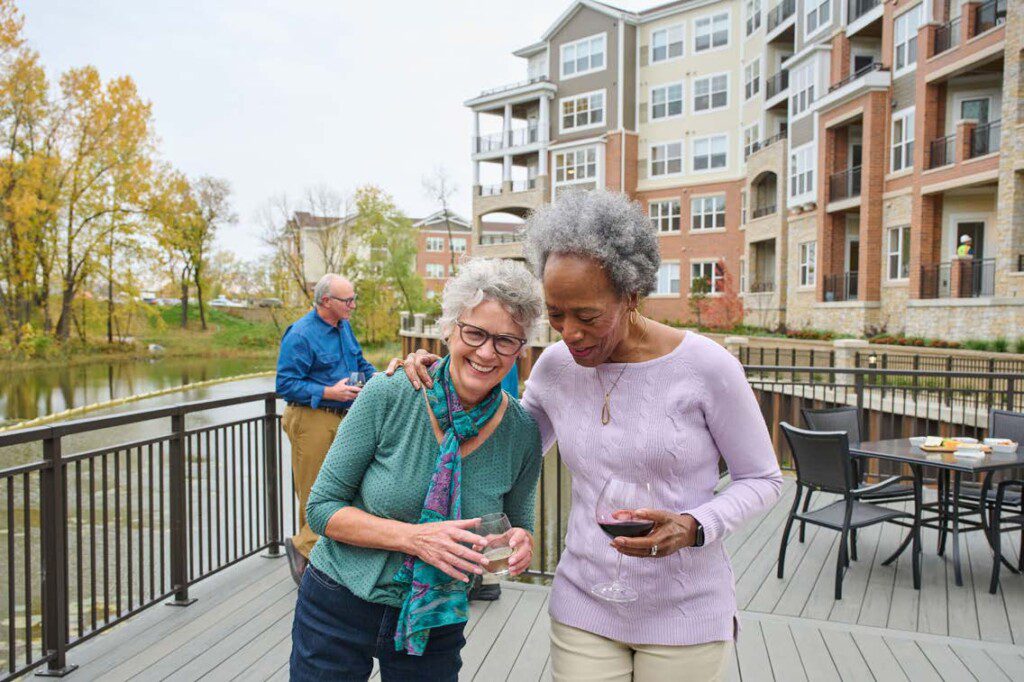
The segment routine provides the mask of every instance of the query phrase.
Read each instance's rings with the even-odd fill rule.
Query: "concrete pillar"
[[[474,187],[479,186],[480,184],[480,161],[473,161],[473,183]]]
[[[503,173],[502,177],[503,183],[507,183],[511,182],[512,156],[507,154],[503,158]]]
[[[474,154],[480,151],[479,146],[480,127],[479,112],[474,111],[473,116],[473,133],[472,148]]]
[[[511,137],[512,107],[511,103],[506,103],[504,106],[503,119],[503,146],[511,146]]]
[[[724,346],[732,355],[742,362],[741,353],[743,348],[746,348],[749,344],[749,338],[744,336],[727,336],[724,340]]]
[[[867,341],[859,339],[838,339],[833,342],[835,353],[835,369],[853,369],[857,367],[857,354],[866,352],[870,345]],[[835,378],[835,383],[845,385],[853,385],[854,379],[853,374],[847,374],[837,374]]]
[[[550,139],[550,116],[549,112],[550,104],[550,99],[545,95],[541,95],[539,102],[539,140],[543,143],[547,143]]]
[[[413,313],[413,332],[422,334],[424,330],[425,321],[426,315],[425,313]]]

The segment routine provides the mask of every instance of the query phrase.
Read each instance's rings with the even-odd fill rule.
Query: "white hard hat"
[[[965,234],[960,237],[960,242],[962,243],[966,243],[972,241],[972,239],[970,235]]]

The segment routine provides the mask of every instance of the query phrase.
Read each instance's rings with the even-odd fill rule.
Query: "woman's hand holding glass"
[[[616,537],[612,545],[623,555],[640,558],[661,558],[672,554],[682,548],[693,546],[696,538],[697,521],[688,514],[679,514],[662,510],[640,509],[635,512],[635,517],[652,521],[656,524],[649,534],[641,537]],[[653,547],[657,545],[657,553],[652,556]]]
[[[409,535],[406,539],[406,552],[437,568],[449,576],[462,582],[469,582],[468,574],[482,574],[488,563],[486,556],[470,547],[483,547],[486,543],[485,538],[468,530],[479,526],[479,518],[457,520],[410,525]]]
[[[518,576],[528,569],[532,561],[533,541],[532,535],[527,531],[521,528],[513,528],[509,537],[509,545],[514,551],[509,560],[509,575],[514,576]]]

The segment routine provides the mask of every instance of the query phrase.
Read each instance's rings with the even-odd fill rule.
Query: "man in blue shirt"
[[[348,321],[356,307],[356,297],[353,286],[347,279],[335,274],[325,274],[314,287],[314,308],[286,329],[282,339],[277,366],[276,391],[287,403],[281,422],[290,442],[294,485],[299,501],[300,532],[284,541],[293,577],[298,585],[308,562],[308,556],[318,538],[307,525],[305,511],[308,496],[341,421],[362,388],[349,378],[355,373],[361,373],[365,382],[377,371],[363,356],[361,348]]]

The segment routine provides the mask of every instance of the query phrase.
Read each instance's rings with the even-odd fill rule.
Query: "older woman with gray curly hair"
[[[466,584],[491,564],[485,554],[500,560],[514,576],[531,564],[535,491],[541,462],[540,436],[534,419],[499,387],[543,311],[540,285],[524,266],[510,261],[471,260],[448,283],[443,294],[441,326],[450,352],[430,369],[431,388],[411,393],[404,378],[375,376],[365,387],[341,427],[312,488],[307,507],[308,526],[321,537],[313,549],[301,583],[293,622],[291,679],[369,679],[373,657],[379,658],[382,680],[457,680],[468,612]],[[480,529],[481,516],[504,514],[508,528]]]
[[[557,439],[560,456],[572,474],[572,501],[565,551],[559,561],[550,601],[552,670],[555,680],[721,680],[738,626],[733,574],[722,540],[747,520],[769,508],[780,496],[781,475],[763,417],[739,363],[718,344],[694,332],[675,329],[647,318],[640,312],[642,298],[654,289],[660,262],[658,240],[641,208],[622,195],[598,192],[568,194],[533,215],[527,227],[525,248],[538,276],[542,278],[550,324],[563,338],[542,353],[527,382],[522,404],[539,423],[545,450]],[[732,482],[716,495],[720,457],[727,463]],[[411,380],[427,382],[421,359],[405,365]]]

